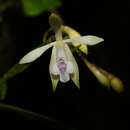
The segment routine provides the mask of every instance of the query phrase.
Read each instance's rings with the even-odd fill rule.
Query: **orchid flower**
[[[55,32],[55,39],[57,40],[48,44],[35,49],[31,51],[22,58],[19,62],[19,64],[29,63],[34,61],[38,58],[47,50],[52,47],[53,47],[51,57],[49,68],[49,70],[52,82],[54,92],[56,90],[56,86],[57,86],[59,80],[64,83],[68,82],[71,78],[75,84],[78,88],[80,88],[79,81],[79,71],[78,66],[74,57],[70,49],[67,44],[68,43],[81,43],[85,46],[86,44],[93,45],[99,43],[103,41],[103,39],[95,36],[78,36],[74,38],[73,37],[69,39],[63,40],[62,35],[62,27]]]
[[[35,49],[31,51],[22,58],[19,62],[19,64],[29,63],[34,61],[38,58],[47,50],[52,47],[53,47],[51,57],[49,69],[52,82],[53,88],[54,92],[55,91],[57,84],[59,80],[64,83],[69,81],[70,79],[71,78],[79,89],[79,71],[78,66],[73,55],[72,54],[70,49],[67,44],[67,42],[71,42],[75,41],[80,42],[85,41],[83,42],[84,46],[85,44],[90,42],[89,37],[91,36],[84,36],[78,37],[71,39],[62,40],[62,34],[60,30],[55,36],[56,36],[56,41],[53,42]],[[99,39],[97,43],[101,42],[102,41],[101,38],[96,37]]]

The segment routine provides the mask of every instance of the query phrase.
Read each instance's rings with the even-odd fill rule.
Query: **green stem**
[[[61,130],[68,130],[66,129],[71,130],[75,130],[75,128],[70,128],[61,122],[59,121],[44,115],[39,114],[28,110],[25,110],[25,109],[10,105],[6,104],[0,104],[0,110],[8,111],[18,113],[18,114],[30,119],[39,121],[43,122],[49,126],[52,126],[50,127],[55,128]]]
[[[6,80],[13,77],[18,74],[25,70],[26,69],[31,65],[29,64],[23,64],[15,63],[17,64],[13,65],[13,67],[6,72],[3,77],[5,80]]]
[[[44,33],[43,38],[43,43],[49,43],[48,41],[48,37],[49,33],[52,31],[52,28],[50,28]]]

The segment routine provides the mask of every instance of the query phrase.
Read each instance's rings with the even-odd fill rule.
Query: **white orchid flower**
[[[56,33],[56,43],[53,48],[52,51],[51,59],[49,68],[50,72],[50,74],[53,86],[53,90],[55,90],[58,82],[59,80],[64,83],[69,81],[71,77],[72,81],[73,80],[77,87],[79,87],[79,73],[78,66],[73,55],[72,55],[71,51],[68,46],[68,45],[64,43],[66,42],[62,40],[62,32],[60,31]]]
[[[49,70],[52,82],[54,92],[55,90],[59,80],[64,83],[68,82],[70,79],[70,77],[79,89],[79,71],[78,66],[73,55],[72,54],[70,49],[66,43],[70,43],[70,42],[74,44],[75,43],[81,43],[85,45],[87,44],[92,45],[99,43],[103,41],[103,39],[95,36],[80,36],[80,35],[76,37],[64,40],[62,38],[62,34],[61,30],[59,31],[57,31],[56,35],[55,33],[56,41],[53,42],[35,49],[31,51],[22,58],[19,62],[19,64],[29,63],[34,61],[38,58],[47,50],[52,47],[53,47],[52,52],[49,68]],[[96,39],[96,41],[92,40],[95,39]]]

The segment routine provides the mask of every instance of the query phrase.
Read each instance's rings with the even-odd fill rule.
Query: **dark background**
[[[87,130],[117,130],[129,130],[130,128],[130,93],[129,84],[130,86],[129,75],[130,70],[129,68],[130,64],[129,55],[129,34],[130,2],[126,0],[115,1],[113,0],[96,1],[74,0],[70,1],[64,0],[62,7],[58,9],[66,24],[74,28],[83,35],[88,34],[99,36],[105,39],[103,43],[95,46],[89,47],[89,52],[88,59],[92,62],[122,79],[126,90],[120,94],[117,93],[112,90],[108,90],[98,82],[82,61],[77,54],[74,54],[75,57],[79,66],[81,90],[78,90],[72,81],[65,84],[59,83],[56,92],[53,93],[48,69],[51,55],[51,48],[47,51],[26,70],[8,81],[8,88],[7,97],[4,102],[10,104],[34,111],[34,112],[41,113],[59,120],[72,127]],[[10,57],[9,56],[10,62],[5,68],[5,65],[3,71],[7,69],[21,58],[28,52],[41,43],[44,32],[49,28],[48,20],[49,12],[44,13],[39,16],[31,18],[24,16],[20,8],[15,9],[10,10],[4,14],[4,19],[8,26],[8,32],[11,36],[11,45],[7,49],[9,53]],[[42,123],[38,123],[34,122],[33,125],[28,123],[30,120],[18,115],[8,114],[5,112],[6,116],[4,116],[6,121],[15,120],[19,119],[18,123],[23,122],[20,125],[24,126],[27,122],[29,127],[34,126],[48,129],[49,127]],[[15,123],[11,125],[15,126]]]

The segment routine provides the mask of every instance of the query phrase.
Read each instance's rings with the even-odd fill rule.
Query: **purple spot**
[[[67,66],[63,58],[59,58],[61,59],[58,59],[57,64],[58,62],[58,67],[60,72],[62,73],[66,72]]]

